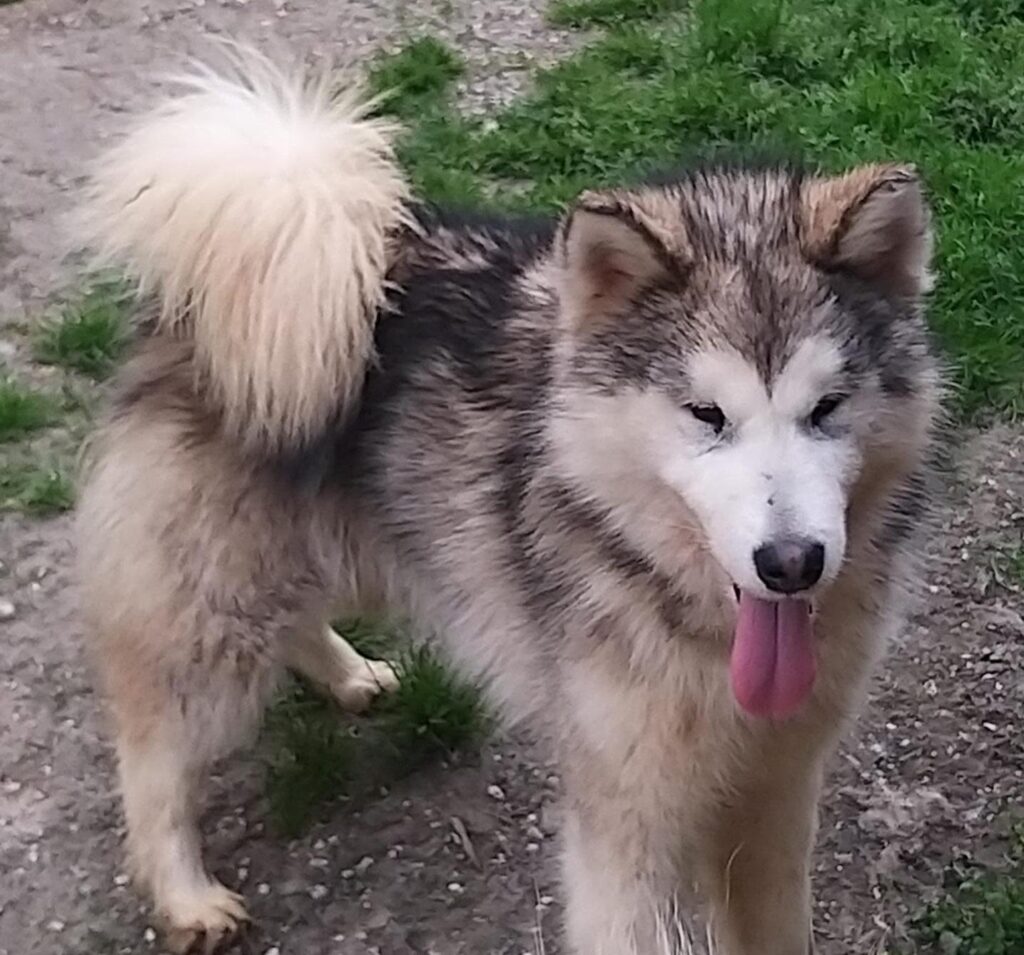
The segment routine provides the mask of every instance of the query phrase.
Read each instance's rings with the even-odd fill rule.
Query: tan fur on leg
[[[135,876],[151,890],[158,915],[168,923],[167,946],[174,952],[188,952],[201,942],[209,952],[235,935],[248,916],[241,898],[207,874],[202,861],[195,802],[196,772],[182,729],[170,713],[168,724],[147,735],[119,739],[119,769],[129,836],[129,852]]]

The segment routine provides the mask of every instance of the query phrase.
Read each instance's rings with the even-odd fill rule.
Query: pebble
[[[506,799],[505,794],[502,788],[496,784],[492,784],[487,787],[487,794],[496,800],[503,801]]]
[[[5,599],[0,599],[0,621],[13,619],[16,614],[16,607],[12,601]]]
[[[310,897],[315,901],[323,900],[328,894],[328,889],[326,885],[320,884],[315,884],[310,888],[309,893]]]
[[[939,948],[943,955],[956,955],[960,949],[962,940],[952,932],[947,930],[942,932],[939,938]]]

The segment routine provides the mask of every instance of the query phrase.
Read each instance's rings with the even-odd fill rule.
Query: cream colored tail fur
[[[221,74],[201,69],[181,81],[182,91],[146,116],[96,166],[79,221],[82,237],[97,253],[98,264],[123,269],[160,297],[160,329],[177,328],[194,337],[198,372],[211,401],[222,411],[226,430],[256,451],[269,452],[299,448],[357,399],[373,346],[373,326],[384,296],[389,244],[406,219],[407,185],[393,158],[393,126],[370,116],[357,90],[332,91],[326,82],[313,82],[283,72],[254,52],[233,55],[231,69]]]

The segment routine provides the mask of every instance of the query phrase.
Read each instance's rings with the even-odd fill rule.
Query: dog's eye
[[[724,428],[726,421],[724,414],[718,406],[713,404],[708,404],[704,405],[689,405],[688,409],[696,419],[712,427],[716,433],[720,433]]]
[[[813,427],[820,427],[828,418],[842,403],[847,397],[841,394],[831,394],[822,398],[815,407],[810,416],[810,421]]]

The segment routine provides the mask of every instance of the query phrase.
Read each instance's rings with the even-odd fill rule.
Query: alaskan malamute
[[[579,955],[650,955],[663,947],[665,913],[699,900],[722,955],[806,955],[812,949],[809,862],[823,767],[888,638],[905,620],[941,384],[921,309],[929,285],[930,219],[916,172],[903,165],[866,166],[834,177],[778,167],[698,167],[658,184],[587,192],[550,222],[461,218],[416,202],[393,155],[394,128],[371,115],[359,95],[293,79],[253,56],[232,72],[200,73],[105,156],[93,177],[81,224],[100,261],[136,276],[143,293],[137,346],[118,379],[110,418],[97,438],[78,516],[87,616],[113,711],[131,857],[179,948],[229,937],[246,915],[240,897],[210,878],[202,864],[194,798],[205,768],[252,732],[284,669],[298,670],[355,708],[395,681],[387,664],[364,660],[327,626],[332,613],[391,607],[440,640],[501,712],[546,736],[561,762],[567,795],[564,858],[569,948]]]

